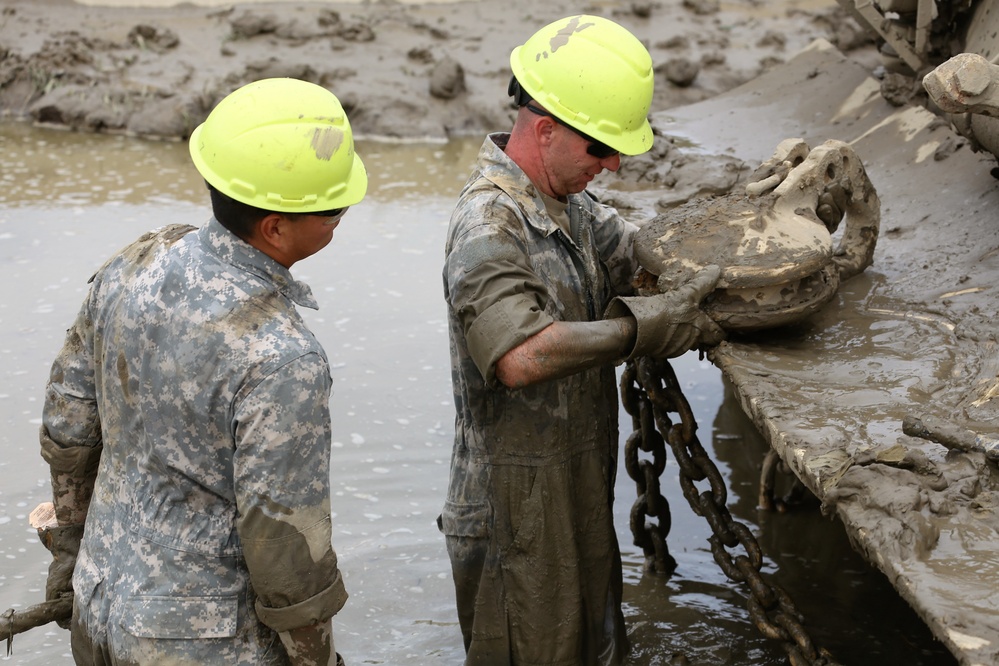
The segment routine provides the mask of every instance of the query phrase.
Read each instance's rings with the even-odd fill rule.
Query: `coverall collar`
[[[524,203],[524,194],[529,195],[534,207],[522,207],[529,224],[545,237],[549,236],[560,228],[548,215],[541,193],[522,170],[503,150],[511,135],[506,132],[497,132],[487,136],[480,150],[478,164],[483,177],[490,181],[518,202]]]

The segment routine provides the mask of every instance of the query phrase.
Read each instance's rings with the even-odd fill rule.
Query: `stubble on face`
[[[564,127],[557,126],[552,141],[544,157],[544,164],[549,186],[555,198],[564,199],[567,195],[582,192],[598,173],[603,170],[599,160],[585,152],[589,144],[581,137]]]

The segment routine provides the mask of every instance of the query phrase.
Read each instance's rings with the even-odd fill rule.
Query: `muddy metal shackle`
[[[872,263],[880,224],[880,201],[862,163],[850,145],[831,139],[813,150],[800,138],[782,140],[771,158],[754,171],[743,191],[736,190],[722,196],[694,199],[647,222],[636,237],[636,254],[643,269],[636,277],[636,291],[644,295],[674,289],[710,263],[722,267],[716,290],[702,303],[702,309],[720,325],[730,331],[755,331],[796,322],[811,314],[833,298],[841,281],[860,273]],[[846,219],[837,247],[832,236]]]
[[[774,204],[774,211],[787,216],[799,215],[804,210],[817,211],[821,204],[822,195],[837,185],[846,195],[844,212],[846,222],[839,245],[832,253],[831,259],[837,266],[841,280],[845,280],[859,273],[872,264],[880,223],[880,200],[859,158],[849,144],[838,140],[828,140],[811,151],[801,138],[783,140],[777,147],[773,156],[754,172],[752,180],[746,187],[747,196],[757,197],[771,189],[777,198]],[[837,230],[838,223],[828,224],[830,235]]]

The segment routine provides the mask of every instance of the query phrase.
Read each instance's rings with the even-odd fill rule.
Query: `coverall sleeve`
[[[594,216],[592,224],[595,242],[601,259],[608,271],[614,291],[617,295],[629,295],[633,293],[633,279],[639,266],[635,250],[635,237],[639,229],[636,225],[626,220],[612,207],[594,201],[592,211]]]
[[[528,249],[523,238],[519,210],[511,203],[505,204],[496,196],[489,196],[463,206],[455,211],[452,227],[458,230],[448,247],[444,270],[446,299],[461,323],[472,360],[488,384],[495,385],[495,364],[504,354],[551,324],[555,319],[546,312],[548,296],[544,285],[534,272],[528,258]]]
[[[317,353],[309,353],[292,361],[266,376],[243,398],[234,413],[236,448],[234,459],[234,485],[238,510],[237,527],[253,587],[257,595],[256,610],[258,618],[277,632],[288,631],[326,620],[340,610],[347,597],[331,540],[330,473],[331,434],[329,404],[332,384],[327,361]]]
[[[89,313],[90,305],[88,297],[73,325],[67,332],[64,344],[53,363],[45,391],[40,439],[41,455],[50,466],[54,505],[59,525],[84,524],[93,490],[102,449],[101,424],[96,395],[92,320]]]

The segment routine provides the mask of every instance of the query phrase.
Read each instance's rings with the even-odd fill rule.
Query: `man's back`
[[[77,603],[88,607],[93,627],[122,626],[115,653],[152,658],[129,638],[200,640],[191,657],[211,639],[235,639],[211,648],[234,663],[284,663],[286,656],[275,634],[256,617],[254,588],[272,585],[249,570],[265,570],[274,546],[258,551],[244,540],[264,543],[278,533],[294,534],[326,519],[317,541],[327,577],[311,583],[306,598],[338,578],[328,530],[329,439],[328,401],[331,385],[326,357],[293,305],[314,305],[310,292],[276,264],[213,222],[198,231],[173,226],[147,235],[114,257],[94,276],[91,293],[74,328],[80,345],[67,345],[58,359],[46,406],[46,425],[55,433],[61,423],[100,430],[103,450],[74,581]],[[93,376],[93,416],[81,419],[76,411],[87,396],[87,375]]]
[[[271,277],[255,265],[263,255],[243,251],[244,245],[226,242],[230,237],[209,225],[204,230],[175,238],[170,231],[130,245],[95,276],[90,304],[94,327],[94,360],[100,381],[96,389],[101,416],[105,451],[122,463],[137,465],[136,470],[115,470],[141,476],[170,476],[173,487],[189,486],[184,502],[191,511],[204,512],[217,502],[233,503],[234,428],[242,417],[242,402],[258,388],[259,383],[284,365],[311,355],[317,371],[326,363],[324,353],[287,296],[280,293]],[[297,395],[268,395],[275,404],[297,401]],[[139,496],[136,487],[122,489]]]

